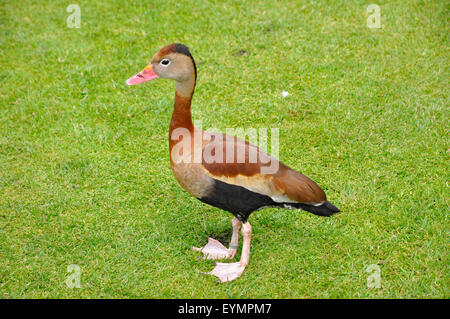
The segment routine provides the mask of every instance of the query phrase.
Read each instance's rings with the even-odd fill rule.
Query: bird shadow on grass
[[[210,237],[215,239],[222,243],[223,245],[227,246],[229,242],[231,239],[232,233],[232,229],[221,229],[217,228],[219,229],[214,229],[209,231],[207,235],[206,240]]]

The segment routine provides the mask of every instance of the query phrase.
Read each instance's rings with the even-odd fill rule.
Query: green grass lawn
[[[142,1],[0,1],[0,296],[4,298],[255,298],[450,298],[448,192],[449,174],[448,94],[449,64],[449,1],[227,1]],[[202,121],[203,128],[280,128],[280,160],[314,179],[326,191],[329,200],[343,211],[329,219],[303,212],[269,208],[252,214],[253,233],[250,263],[240,280],[219,285],[215,277],[201,274],[212,269],[215,263],[202,260],[189,248],[206,244],[208,235],[228,242],[231,233],[231,214],[204,204],[184,192],[173,177],[169,163],[168,134],[175,84],[165,79],[127,88],[124,81],[142,69],[158,49],[175,41],[188,45],[198,64],[198,83],[193,103],[193,118]],[[368,29],[366,7],[372,3],[381,5],[381,29]],[[81,7],[81,28],[68,28],[66,7],[73,2]],[[65,283],[71,263],[81,266],[81,288],[69,289]],[[377,263],[380,268],[381,288],[368,289],[366,267]]]

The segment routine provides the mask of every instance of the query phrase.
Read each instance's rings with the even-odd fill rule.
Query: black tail
[[[311,205],[307,204],[297,203],[286,203],[285,206],[287,208],[293,207],[294,208],[299,208],[312,213],[316,215],[329,217],[330,216],[340,211],[339,209],[329,202],[325,201],[324,203],[318,206]]]

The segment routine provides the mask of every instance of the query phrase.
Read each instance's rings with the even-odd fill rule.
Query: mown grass
[[[382,29],[368,29],[366,7],[374,1],[194,1],[79,1],[82,21],[79,30],[66,27],[68,1],[4,1],[0,5],[1,54],[0,59],[0,290],[2,298],[305,298],[449,298],[448,139],[448,100],[449,5],[447,1],[377,1],[381,8]],[[201,260],[188,248],[205,244],[208,236],[229,240],[231,215],[197,201],[182,190],[171,174],[168,150],[168,126],[172,110],[174,84],[165,79],[130,88],[123,81],[143,68],[157,49],[174,42],[187,43],[198,63],[199,78],[192,114],[206,128],[280,128],[280,160],[316,180],[343,212],[327,220],[301,211],[269,209],[255,213],[250,220],[254,230],[251,261],[242,278],[227,284],[218,284],[215,278],[200,274],[213,268],[213,262]],[[68,289],[65,282],[68,264],[81,266],[81,288]],[[368,289],[366,267],[378,263],[381,270],[381,289]],[[284,99],[280,92],[287,91],[290,95]]]

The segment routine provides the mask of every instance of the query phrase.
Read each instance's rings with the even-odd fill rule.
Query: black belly
[[[214,184],[212,192],[207,196],[198,199],[203,202],[230,212],[238,218],[241,222],[246,222],[251,213],[263,207],[280,206],[280,203],[276,203],[268,196],[251,191],[243,187],[222,182],[218,180],[214,180]]]

